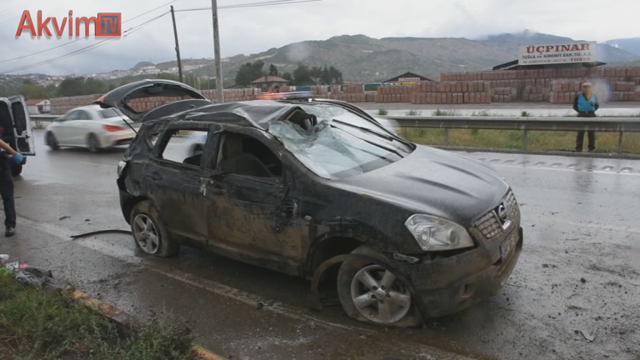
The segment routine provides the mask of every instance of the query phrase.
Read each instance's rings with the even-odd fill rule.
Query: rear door
[[[26,103],[21,95],[12,97],[0,99],[0,130],[2,134],[2,139],[9,144],[15,150],[23,154],[32,156],[36,154],[31,124]]]
[[[207,201],[201,192],[202,184],[203,160],[207,155],[202,153],[192,156],[188,153],[187,132],[203,134],[209,138],[210,124],[194,123],[184,123],[171,125],[162,133],[156,143],[151,156],[144,168],[144,189],[159,210],[161,219],[169,232],[205,243],[207,236],[207,226],[206,215]]]

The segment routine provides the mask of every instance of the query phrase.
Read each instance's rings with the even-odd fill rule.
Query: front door
[[[206,197],[210,199],[209,208],[209,230],[212,246],[231,251],[240,257],[253,258],[265,266],[288,272],[297,266],[304,257],[303,234],[299,219],[299,202],[291,193],[292,189],[285,183],[285,173],[282,162],[272,149],[260,140],[265,136],[257,136],[260,130],[244,129],[237,132],[226,131],[217,135],[215,145],[217,152],[212,168],[207,175],[209,180],[206,189]]]
[[[210,124],[189,123],[172,125],[165,130],[156,143],[151,158],[144,168],[144,189],[158,209],[162,220],[170,233],[206,243],[207,233],[207,225],[206,221],[207,199],[202,195],[203,159],[207,153],[190,154],[188,140],[185,134],[189,132],[209,137]]]

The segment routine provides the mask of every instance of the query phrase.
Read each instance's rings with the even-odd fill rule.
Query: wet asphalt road
[[[19,219],[18,235],[11,239],[0,238],[0,253],[9,253],[13,259],[52,269],[57,277],[128,312],[148,317],[155,312],[167,311],[191,322],[201,345],[234,359],[640,359],[640,226],[638,219],[640,192],[640,161],[484,153],[468,154],[492,164],[510,182],[521,205],[525,240],[522,256],[508,284],[499,295],[459,314],[429,322],[424,328],[387,330],[358,323],[346,318],[339,308],[316,312],[308,309],[308,282],[270,271],[184,248],[175,259],[152,259],[136,253],[132,238],[126,235],[104,235],[71,241],[69,235],[103,229],[128,229],[120,212],[115,181],[117,161],[122,157],[123,148],[95,155],[80,149],[65,149],[54,152],[44,147],[41,132],[37,132],[37,157],[30,158],[21,178],[16,179],[16,200]],[[258,301],[267,305],[257,311]]]

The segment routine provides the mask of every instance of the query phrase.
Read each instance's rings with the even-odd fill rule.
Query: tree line
[[[255,80],[263,76],[271,75],[275,76],[279,76],[288,81],[290,85],[322,85],[343,84],[343,73],[333,66],[329,67],[325,65],[324,67],[316,66],[310,67],[301,63],[292,73],[286,72],[281,74],[274,64],[270,65],[268,71],[264,70],[265,64],[261,59],[252,63],[243,64],[238,71],[235,79],[236,85],[244,86],[248,86]]]
[[[48,99],[55,97],[79,96],[84,95],[103,94],[120,86],[149,77],[141,74],[140,76],[132,76],[111,80],[105,80],[89,77],[67,77],[57,86],[54,85],[44,86],[34,84],[31,79],[24,79],[22,84],[17,88],[17,93],[23,96],[27,99]],[[200,78],[193,74],[185,74],[182,79],[184,83],[200,90],[211,89],[215,89],[217,82],[213,79],[209,80]],[[155,74],[154,78],[179,81],[179,75],[170,73]],[[229,86],[228,82],[225,86]]]

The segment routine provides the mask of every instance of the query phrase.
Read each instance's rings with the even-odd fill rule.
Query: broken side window
[[[176,130],[172,130],[171,136],[161,154],[160,153],[160,158],[166,160],[178,163],[200,167],[203,155],[201,151],[197,151],[193,153],[190,152],[189,142],[187,140],[187,136],[184,131]],[[192,136],[204,137],[206,140],[207,131],[190,131]]]

